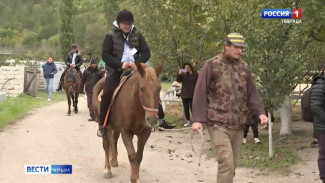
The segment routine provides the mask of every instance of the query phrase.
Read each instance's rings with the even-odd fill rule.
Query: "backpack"
[[[312,87],[310,87],[310,88],[306,90],[303,94],[302,98],[301,99],[301,116],[303,121],[308,122],[313,122],[313,116],[310,105],[310,96],[312,91]]]

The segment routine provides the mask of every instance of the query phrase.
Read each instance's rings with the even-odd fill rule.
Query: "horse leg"
[[[118,162],[117,158],[118,154],[117,145],[118,139],[120,135],[120,132],[114,132],[113,134],[113,138],[111,142],[113,142],[109,145],[111,145],[111,150],[112,154],[110,155],[112,155],[111,164],[112,167],[118,167]]]
[[[122,133],[122,138],[125,146],[128,153],[128,156],[131,167],[131,175],[130,177],[131,183],[139,183],[139,168],[137,160],[137,157],[132,140],[134,135],[126,132],[124,133]]]
[[[143,157],[143,153],[145,145],[151,133],[151,128],[146,128],[139,136],[138,134],[137,150],[137,162],[140,170],[140,165]]]
[[[102,138],[103,140],[103,146],[105,153],[105,163],[104,170],[105,168],[103,178],[107,179],[112,178],[111,165],[110,167],[109,158],[109,153],[111,148],[110,145],[110,139],[112,135],[112,132],[109,128],[108,130],[108,134],[107,136]]]
[[[80,94],[76,93],[75,96],[74,110],[75,113],[78,113],[78,95]]]
[[[67,115],[71,115],[71,99],[69,94],[67,94],[68,106],[68,110]]]

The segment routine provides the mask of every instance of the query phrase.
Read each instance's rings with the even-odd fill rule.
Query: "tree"
[[[73,25],[72,19],[73,5],[73,0],[60,0],[59,9],[60,27],[59,25],[60,37],[60,53],[63,59],[69,51],[70,49],[71,44],[75,42],[75,39],[72,25]]]

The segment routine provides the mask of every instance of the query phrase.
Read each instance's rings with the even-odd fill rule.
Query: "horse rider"
[[[75,68],[78,73],[81,79],[82,76],[82,73],[80,69],[80,67],[83,63],[83,59],[81,54],[78,53],[78,48],[77,44],[72,44],[71,47],[71,52],[67,54],[66,58],[65,59],[65,64],[66,64],[68,68]],[[60,78],[60,82],[57,91],[62,90],[62,86],[64,77],[66,72],[69,69],[65,69]]]

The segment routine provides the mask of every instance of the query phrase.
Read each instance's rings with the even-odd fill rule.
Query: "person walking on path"
[[[193,100],[193,104],[192,129],[196,132],[203,131],[202,123],[205,123],[211,140],[215,147],[218,164],[217,183],[232,183],[235,175],[235,170],[239,161],[243,134],[243,129],[246,123],[247,113],[249,109],[258,116],[262,124],[268,123],[268,119],[265,114],[264,107],[260,98],[251,73],[246,62],[241,59],[243,48],[247,45],[244,40],[243,36],[237,33],[230,33],[225,39],[223,54],[218,55],[206,61],[200,73],[195,89]]]
[[[47,61],[43,67],[43,73],[45,81],[45,89],[47,93],[48,97],[48,101],[51,101],[53,90],[53,80],[54,76],[57,72],[57,68],[51,57],[49,57]]]
[[[176,81],[182,83],[181,95],[183,106],[184,111],[187,122],[183,125],[186,127],[191,126],[190,117],[190,111],[192,111],[192,103],[194,92],[195,86],[198,78],[198,74],[195,72],[194,71],[192,65],[189,63],[185,63],[183,66],[183,68],[179,70]]]
[[[98,64],[96,59],[92,58],[90,61],[90,66],[84,71],[82,75],[80,89],[80,93],[84,93],[84,85],[87,97],[87,104],[89,111],[90,119],[87,120],[90,121],[96,121],[95,115],[92,104],[93,89],[98,81],[105,75],[105,71],[103,69],[103,71],[98,68]]]
[[[256,115],[251,112],[253,111],[249,111],[247,117],[247,124],[245,125],[243,139],[243,143],[246,144],[247,142],[247,137],[249,130],[249,128],[250,126],[253,132],[253,134],[254,142],[255,144],[260,143],[258,132],[258,123],[260,123],[260,119]]]
[[[313,79],[312,83],[312,87],[310,97],[310,103],[311,111],[313,115],[313,125],[314,137],[317,138],[317,139],[319,150],[318,164],[319,172],[320,179],[325,183],[325,73],[324,75],[325,69],[325,65],[324,65],[320,74]]]

